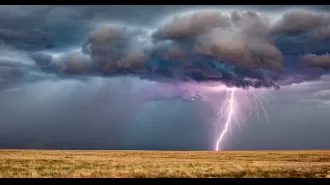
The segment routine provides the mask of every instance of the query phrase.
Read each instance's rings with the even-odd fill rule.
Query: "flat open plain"
[[[97,151],[69,150],[0,150],[0,178],[13,177],[121,177],[136,177],[140,178],[151,177],[191,177],[195,178],[202,177],[302,177],[330,177],[330,150],[283,151],[223,151],[219,152],[207,151],[113,151],[101,150]]]

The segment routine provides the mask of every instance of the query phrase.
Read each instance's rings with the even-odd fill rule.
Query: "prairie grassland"
[[[0,178],[15,177],[30,177],[34,178],[41,177],[62,177],[66,178],[75,177],[113,177],[120,178],[125,177],[144,178],[151,177],[155,178],[160,177],[188,177],[192,178],[239,177],[315,177],[321,178],[330,177],[330,150],[306,151],[224,151],[220,152],[204,151],[105,151],[51,150],[0,150]]]

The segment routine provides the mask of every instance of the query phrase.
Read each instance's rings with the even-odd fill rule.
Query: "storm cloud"
[[[289,84],[290,75],[306,76],[306,81],[311,78],[307,68],[311,65],[302,65],[300,55],[307,51],[312,54],[319,51],[308,50],[300,46],[311,43],[326,42],[325,29],[329,26],[330,22],[327,14],[319,12],[310,12],[303,10],[295,10],[284,13],[277,21],[265,14],[252,11],[235,11],[228,13],[214,10],[210,11],[206,10],[178,13],[170,16],[155,29],[140,27],[124,23],[107,23],[103,20],[86,19],[83,7],[78,8],[70,7],[44,7],[46,18],[37,24],[35,29],[26,27],[29,31],[17,30],[9,35],[2,37],[2,42],[27,56],[31,57],[25,60],[34,60],[40,70],[46,73],[74,75],[81,74],[88,76],[98,75],[107,77],[116,76],[135,76],[153,81],[168,82],[192,82],[218,82],[226,85],[247,88],[273,87],[278,89],[280,84]],[[288,52],[293,53],[286,48],[287,44],[296,49],[295,66],[285,61]],[[246,75],[244,68],[248,71],[253,70],[264,77],[252,80]],[[29,16],[34,17],[33,10],[26,12]],[[68,16],[66,20],[56,19],[58,17]],[[34,45],[26,50],[22,45]],[[59,36],[61,30],[65,31],[63,37]],[[323,50],[330,45],[324,45]],[[325,67],[314,65],[312,67]],[[17,34],[21,32],[27,35]],[[3,34],[7,33],[4,29]]]
[[[328,53],[321,55],[310,54],[306,54],[301,57],[301,58],[307,66],[314,67],[318,67],[326,69],[330,69],[330,54]]]

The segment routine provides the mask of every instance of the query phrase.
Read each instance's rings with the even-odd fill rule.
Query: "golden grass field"
[[[154,177],[184,177],[201,178],[205,177],[209,178],[214,177],[320,177],[318,178],[330,177],[330,150],[306,151],[224,151],[220,152],[204,151],[101,151],[90,151],[48,150],[0,150],[0,178],[13,177],[64,177],[68,178],[73,177],[135,177],[139,178]]]

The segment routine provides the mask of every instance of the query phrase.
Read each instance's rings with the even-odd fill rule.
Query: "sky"
[[[330,149],[329,121],[330,99],[330,23],[329,6],[297,6],[263,5],[246,6],[166,5],[75,5],[0,5],[0,148],[75,149],[191,150],[213,150],[216,142],[224,128],[226,118],[215,124],[213,119],[226,99],[226,91],[235,87],[235,111],[239,124],[233,121],[221,144],[223,150],[286,149]],[[257,101],[254,92],[259,96]],[[266,117],[263,108],[267,111]]]

